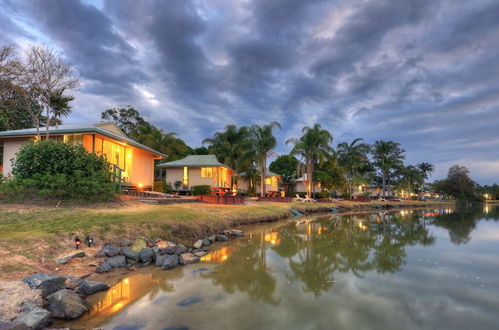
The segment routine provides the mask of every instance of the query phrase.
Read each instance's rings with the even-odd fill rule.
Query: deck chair
[[[304,202],[305,200],[306,199],[301,197],[297,194],[295,194],[295,198],[293,198],[293,201],[297,201]]]
[[[313,203],[317,201],[316,200],[311,198],[307,195],[305,195],[305,199],[302,201],[307,202]]]
[[[379,197],[378,201],[383,202],[387,202],[387,200],[385,198],[381,197]]]

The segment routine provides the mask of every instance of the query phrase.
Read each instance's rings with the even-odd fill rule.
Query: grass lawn
[[[195,203],[160,205],[151,205],[128,200],[93,206],[76,206],[44,207],[37,205],[13,204],[0,204],[0,277],[29,272],[34,270],[53,269],[54,259],[74,251],[73,240],[76,235],[83,239],[90,234],[98,244],[109,242],[117,244],[142,236],[151,239],[157,238],[170,239],[177,242],[192,243],[195,239],[206,236],[240,221],[287,214],[291,208],[308,208],[341,206],[350,210],[360,204],[346,201],[333,204],[315,203],[317,204],[253,202],[246,205],[218,205]],[[403,202],[407,204],[421,205],[421,202]]]

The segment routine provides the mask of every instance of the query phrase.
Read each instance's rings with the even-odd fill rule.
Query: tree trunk
[[[266,157],[262,157],[261,162],[260,171],[261,169],[261,182],[260,186],[261,190],[261,197],[265,197],[266,191],[265,179],[266,179]]]
[[[382,194],[383,198],[385,198],[386,190],[386,179],[384,171],[382,174],[382,187],[383,191]]]
[[[313,183],[313,179],[312,175],[313,171],[313,164],[309,163],[307,167],[307,193],[309,198],[311,198],[312,187]]]
[[[46,113],[47,118],[46,127],[46,140],[49,140],[49,134],[50,118],[50,108],[51,107],[47,106]]]

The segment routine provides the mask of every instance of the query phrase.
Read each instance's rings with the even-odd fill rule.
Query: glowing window
[[[271,178],[266,178],[265,180],[265,184],[269,185],[273,183],[272,182]]]
[[[209,178],[213,177],[213,168],[209,167],[202,167],[201,170],[201,177],[204,178]]]
[[[188,179],[188,167],[184,167],[183,170],[183,185],[184,187],[188,187],[189,180]]]

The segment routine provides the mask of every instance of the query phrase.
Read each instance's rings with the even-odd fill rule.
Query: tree
[[[425,182],[429,177],[435,171],[435,167],[433,164],[425,162],[422,162],[416,165],[416,166],[419,171],[420,171],[422,178],[422,184],[423,188],[425,186]]]
[[[76,88],[79,83],[78,79],[74,76],[73,68],[64,61],[63,58],[52,49],[39,46],[31,46],[27,52],[27,60],[22,71],[22,85],[27,86],[27,90],[35,90],[38,94],[39,98],[39,102],[43,107],[48,121],[52,116],[53,112],[52,101],[54,97],[60,92],[62,97],[64,91]],[[50,122],[47,122],[46,129],[46,138],[49,139],[49,130]]]
[[[405,157],[405,151],[398,142],[390,141],[386,141],[380,140],[376,141],[371,151],[373,158],[375,167],[377,167],[381,175],[382,179],[382,186],[383,192],[382,196],[385,197],[386,193],[387,181],[390,186],[390,177],[391,171],[397,169],[403,165],[403,160]]]
[[[410,165],[408,166],[403,166],[399,168],[398,173],[400,177],[399,186],[409,192],[414,192],[418,193],[423,183],[423,178],[422,174],[416,166]]]
[[[369,166],[369,160],[368,156],[369,150],[369,146],[364,143],[359,143],[364,140],[361,138],[356,138],[349,144],[346,142],[338,143],[337,150],[338,165],[344,169],[348,191],[351,197],[353,193],[353,186],[361,184],[368,182],[363,174],[366,172]]]
[[[67,117],[72,112],[71,107],[69,103],[74,100],[74,97],[70,95],[64,95],[63,92],[65,91],[55,91],[51,98],[51,108],[52,116],[50,119],[50,125],[56,125],[62,124],[61,117]]]
[[[266,193],[266,185],[265,185],[267,157],[272,156],[272,150],[276,147],[277,141],[272,131],[276,128],[281,128],[280,123],[274,121],[264,126],[253,125],[250,130],[250,148],[253,149],[254,153],[259,164],[260,170],[260,193],[263,198]]]
[[[105,110],[101,114],[101,119],[104,120],[113,122],[128,136],[135,139],[138,136],[140,128],[148,124],[146,120],[141,116],[138,110],[133,107],[129,105],[125,108],[114,108]]]
[[[249,140],[250,134],[250,128],[244,126],[239,128],[234,125],[226,125],[224,131],[216,132],[212,138],[203,139],[203,145],[208,145],[208,149],[210,153],[216,155],[219,161],[239,172],[247,170],[254,165],[253,163],[254,159],[250,159],[247,148],[250,144]],[[244,154],[247,157],[243,157]]]
[[[299,162],[294,156],[290,155],[282,155],[278,156],[276,160],[272,162],[269,166],[269,170],[280,175],[282,179],[282,183],[287,184],[293,184],[293,179],[297,179],[297,170]]]
[[[329,131],[322,129],[321,125],[316,123],[313,127],[305,127],[302,129],[303,135],[299,139],[295,138],[286,140],[286,144],[292,143],[294,146],[289,155],[300,155],[305,163],[306,169],[307,195],[311,196],[312,191],[314,167],[318,164],[322,163],[331,156],[334,151],[330,144],[333,140],[333,136]]]

